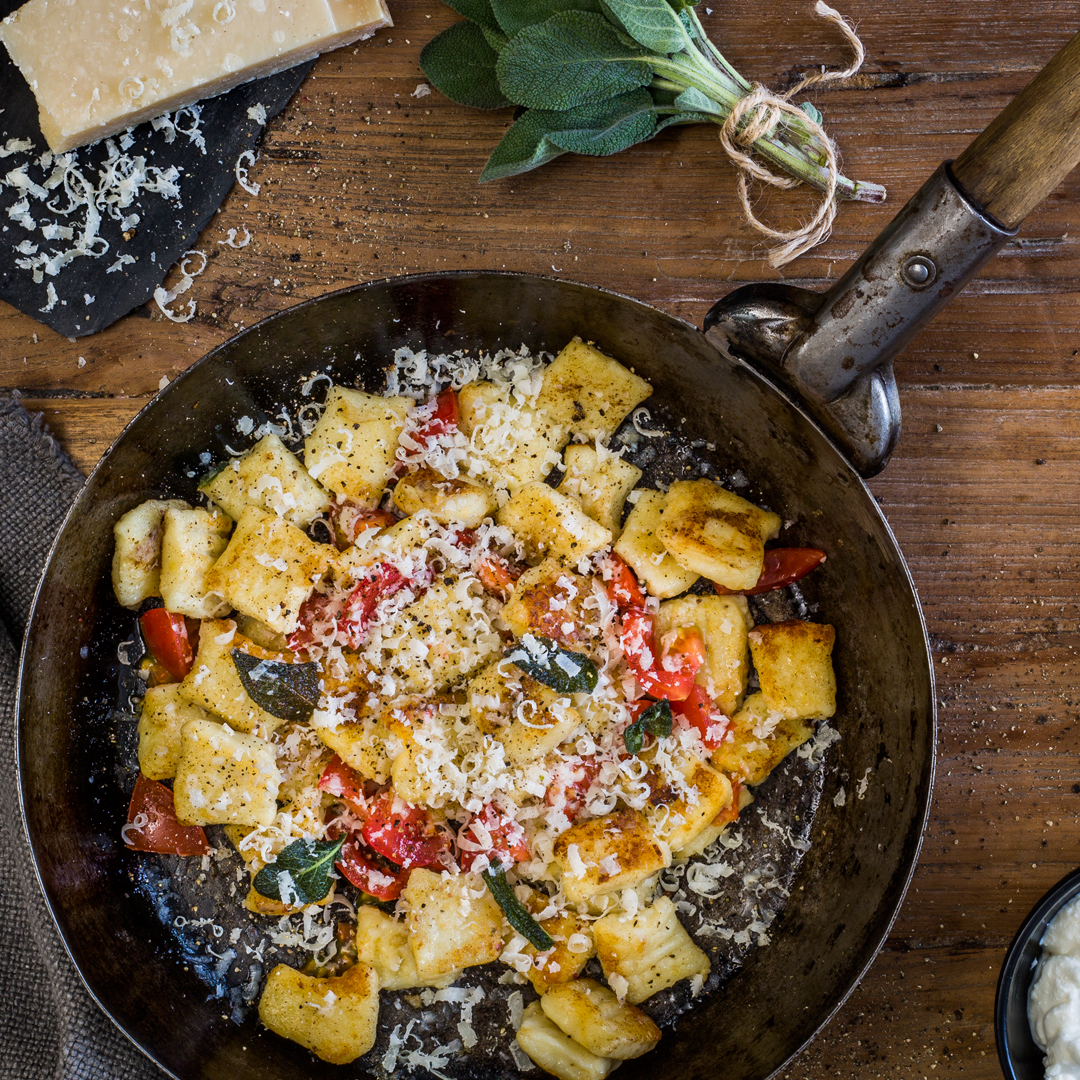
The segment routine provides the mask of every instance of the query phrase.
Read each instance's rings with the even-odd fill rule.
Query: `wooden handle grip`
[[[953,163],[952,170],[963,191],[984,210],[1012,230],[1080,163],[1080,34],[1076,35]]]

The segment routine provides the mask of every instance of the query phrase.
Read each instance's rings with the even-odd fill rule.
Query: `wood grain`
[[[69,342],[0,304],[0,390],[19,389],[86,471],[156,389],[243,326],[332,289],[402,273],[464,268],[525,270],[596,284],[635,296],[698,325],[712,302],[742,282],[778,278],[821,290],[847,266],[943,159],[958,155],[1080,28],[1073,0],[1035,0],[1012,8],[973,0],[865,0],[848,9],[868,50],[865,70],[851,85],[814,91],[850,175],[887,184],[891,196],[884,206],[844,205],[828,242],[777,274],[763,260],[764,245],[740,220],[731,171],[710,129],[680,128],[612,159],[565,158],[518,180],[481,186],[475,180],[510,116],[462,109],[434,94],[417,98],[419,49],[456,16],[434,0],[391,0],[398,26],[367,44],[322,58],[292,103],[267,130],[252,178],[264,185],[258,198],[234,190],[199,242],[210,263],[191,289],[198,313],[189,325],[170,324],[151,305],[92,338]],[[785,1074],[785,1080],[855,1077],[997,1079],[991,1012],[998,968],[1011,935],[1041,893],[1080,861],[1080,544],[1080,176],[1072,175],[1027,219],[1020,236],[898,361],[905,429],[891,466],[871,483],[909,561],[932,637],[940,707],[939,765],[932,817],[912,889],[882,955],[833,1021]],[[732,0],[703,15],[728,58],[749,77],[783,89],[813,64],[845,62],[844,46],[807,5],[780,0]],[[807,211],[806,195],[762,193],[759,209],[782,224]],[[254,238],[240,252],[221,245],[229,229],[248,227]]]

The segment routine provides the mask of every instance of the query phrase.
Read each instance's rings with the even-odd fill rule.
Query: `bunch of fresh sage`
[[[524,173],[568,152],[597,156],[613,154],[646,140],[672,124],[724,123],[735,105],[753,90],[709,40],[693,6],[698,0],[446,0],[467,21],[456,23],[427,44],[420,55],[423,71],[434,86],[458,104],[485,109],[519,107],[513,123],[488,160],[479,181],[484,182]],[[821,132],[821,113],[807,102],[798,111],[779,113],[771,129],[752,142],[753,150],[798,179],[824,192],[830,188],[830,167]],[[881,186],[836,176],[836,196],[880,203],[886,195]]]

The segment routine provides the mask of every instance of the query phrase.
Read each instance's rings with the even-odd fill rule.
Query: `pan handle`
[[[708,314],[704,328],[712,340],[790,386],[840,445],[863,475],[873,475],[884,466],[900,432],[900,411],[890,361],[1014,234],[1020,223],[1080,161],[1080,37],[1078,33],[955,161],[944,163],[825,296],[788,290],[783,303],[774,294],[785,286],[747,286],[725,297]]]
[[[1008,229],[1015,229],[1057,186],[1080,161],[1080,34],[1076,35],[953,163],[952,172],[961,190],[973,202]]]

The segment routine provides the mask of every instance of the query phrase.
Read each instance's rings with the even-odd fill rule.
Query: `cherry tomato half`
[[[356,650],[363,644],[367,628],[379,602],[405,587],[410,582],[389,563],[381,563],[357,584],[342,606],[340,613],[336,616],[333,640]],[[319,640],[312,629],[316,623],[328,623],[335,605],[325,594],[313,593],[304,602],[300,609],[297,629],[288,638],[288,647],[296,652]]]
[[[371,528],[385,528],[393,525],[400,519],[390,511],[365,507],[350,500],[346,499],[331,504],[328,515],[333,526],[334,537],[338,546],[343,549],[353,544],[362,533]]]
[[[363,829],[363,838],[374,851],[405,869],[442,866],[442,856],[450,846],[447,835],[435,831],[428,812],[421,807],[412,806],[401,799],[390,789],[378,797],[370,807]]]
[[[360,774],[335,754],[325,768],[318,781],[318,788],[361,807],[365,804],[364,779]]]
[[[568,820],[572,821],[584,810],[586,797],[599,771],[599,763],[593,758],[584,758],[575,764],[561,762],[556,766],[553,779],[545,794],[545,803],[550,806],[560,808]],[[647,706],[650,702],[643,702],[643,706]]]
[[[531,853],[524,830],[519,823],[503,814],[493,804],[487,804],[480,813],[463,826],[458,835],[459,847],[463,843],[467,846],[461,847],[459,861],[462,870],[469,871],[480,855],[486,855],[491,863],[497,862],[505,868],[511,864],[530,859]],[[470,850],[476,846],[479,850]]]
[[[210,849],[203,828],[181,824],[176,817],[173,792],[162,783],[150,780],[140,773],[135,785],[128,812],[127,823],[121,833],[126,846],[132,850],[184,856],[202,855]]]
[[[525,568],[511,563],[494,553],[490,553],[481,557],[476,564],[476,574],[484,590],[496,598],[504,602],[509,599],[513,585],[523,572]]]
[[[381,901],[392,901],[398,898],[408,881],[410,871],[381,865],[363,845],[359,837],[352,835],[344,843],[336,866],[349,881],[363,892]]]
[[[702,686],[696,683],[684,700],[672,703],[672,710],[675,715],[683,718],[700,733],[705,748],[711,751],[717,749],[723,740],[728,727],[728,719],[715,705]]]
[[[430,418],[415,434],[416,441],[425,445],[438,436],[446,433],[459,424],[459,410],[456,392],[451,388],[447,388],[440,392],[435,399],[435,410]]]
[[[729,777],[732,788],[732,802],[715,817],[712,824],[720,827],[738,819],[740,811],[739,806],[741,799],[742,784],[736,779]]]
[[[785,587],[807,575],[826,559],[826,553],[820,549],[808,548],[774,548],[766,550],[762,572],[754,588],[743,590],[731,590],[719,584],[714,583],[715,590],[720,595],[754,595]]]
[[[139,620],[143,640],[155,661],[163,667],[175,681],[181,681],[189,672],[193,662],[193,653],[184,616],[170,613],[164,608],[155,608],[143,614]]]
[[[603,571],[606,591],[610,601],[620,609],[636,606],[644,608],[646,601],[645,595],[633,571],[621,557],[613,552],[607,558]]]
[[[670,702],[681,701],[687,697],[695,684],[696,675],[705,658],[705,645],[700,631],[693,627],[680,627],[665,635],[658,651],[654,639],[655,617],[643,608],[632,606],[621,614],[623,634],[621,643],[628,663],[643,691],[653,698],[667,698]]]

